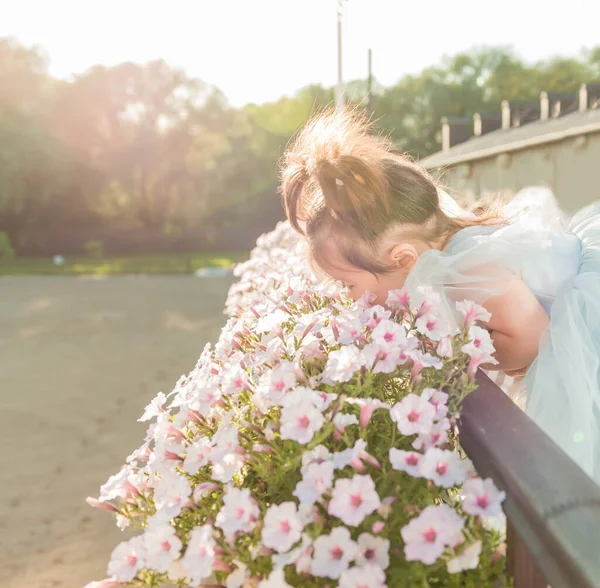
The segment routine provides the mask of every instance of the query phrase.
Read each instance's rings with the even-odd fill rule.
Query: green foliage
[[[14,249],[11,244],[9,235],[5,232],[0,232],[0,260],[10,260],[14,259],[15,255]]]
[[[0,39],[0,231],[7,231],[17,252],[24,243],[43,242],[45,235],[63,233],[73,226],[115,225],[173,231],[192,227],[202,231],[217,218],[225,219],[240,210],[273,209],[263,194],[278,182],[277,161],[294,133],[315,113],[334,105],[333,89],[312,85],[272,103],[232,108],[218,89],[158,59],[146,64],[123,63],[112,67],[96,66],[69,82],[54,80],[47,72],[46,59],[35,49],[24,47],[9,39]],[[372,107],[379,126],[392,134],[399,148],[420,158],[438,150],[441,116],[472,116],[474,112],[498,112],[501,99],[537,99],[541,90],[575,92],[581,83],[600,77],[600,46],[584,52],[580,59],[556,57],[532,65],[524,62],[509,47],[482,47],[450,57],[416,75],[406,75],[389,89],[373,83]],[[361,107],[366,106],[367,88],[365,80],[348,82],[347,99]]]
[[[88,256],[89,256],[93,259],[100,259],[104,256],[103,242],[96,240],[89,240],[85,245],[85,250]]]

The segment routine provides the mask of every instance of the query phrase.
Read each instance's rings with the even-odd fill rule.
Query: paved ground
[[[115,277],[99,279],[55,277],[0,278],[0,473],[0,587],[5,588],[79,588],[86,582],[103,577],[110,551],[123,537],[109,513],[89,508],[84,501],[87,495],[97,495],[99,485],[118,470],[127,455],[141,443],[145,427],[135,422],[145,405],[159,391],[169,392],[178,377],[192,368],[206,341],[215,341],[225,320],[222,311],[230,279],[203,279],[175,277]]]

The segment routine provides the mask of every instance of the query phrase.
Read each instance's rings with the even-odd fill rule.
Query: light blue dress
[[[418,297],[424,286],[439,292],[449,318],[453,313],[454,302],[468,298],[482,304],[490,296],[501,294],[507,277],[520,277],[534,294],[550,318],[550,324],[541,337],[539,354],[523,382],[527,414],[600,485],[600,202],[589,206],[568,220],[564,218],[550,193],[540,190],[529,191],[518,196],[505,211],[509,221],[499,226],[478,226],[461,230],[451,241],[444,251],[428,251],[422,255],[408,277],[406,287]]]

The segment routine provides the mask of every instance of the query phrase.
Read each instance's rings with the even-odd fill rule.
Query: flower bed
[[[478,366],[491,360],[492,348],[488,333],[474,323],[488,319],[486,311],[467,301],[456,305],[464,320],[459,329],[450,329],[436,313],[436,297],[428,294],[420,308],[412,308],[407,292],[391,291],[387,309],[371,305],[367,297],[352,303],[334,284],[320,285],[309,270],[304,243],[282,222],[275,231],[260,238],[250,260],[235,269],[241,281],[232,287],[227,303],[228,320],[215,347],[206,347],[193,371],[179,381],[170,395],[159,394],[146,408],[140,420],[151,421],[144,443],[128,457],[125,466],[102,486],[99,499],[87,499],[92,505],[115,512],[119,527],[138,526],[143,532],[115,547],[108,566],[109,578],[88,587],[177,585],[183,587],[215,583],[232,588],[244,586],[271,588],[323,586],[354,588],[413,586],[492,586],[503,582],[499,535],[484,522],[500,513],[503,496],[489,480],[481,480],[460,453],[453,426],[462,400],[475,387],[473,376]]]

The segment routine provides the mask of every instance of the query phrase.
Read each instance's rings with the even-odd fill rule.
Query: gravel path
[[[169,392],[180,375],[191,370],[206,341],[215,341],[225,320],[222,313],[230,278],[200,279],[182,276],[159,277],[113,277],[105,279],[51,277],[0,278],[0,439],[3,449],[0,453],[0,587],[5,588],[79,588],[90,580],[103,578],[110,551],[123,537],[109,513],[89,508],[84,501],[87,495],[97,496],[99,485],[119,469],[127,455],[142,442],[145,426],[136,422],[144,406],[159,391]]]

